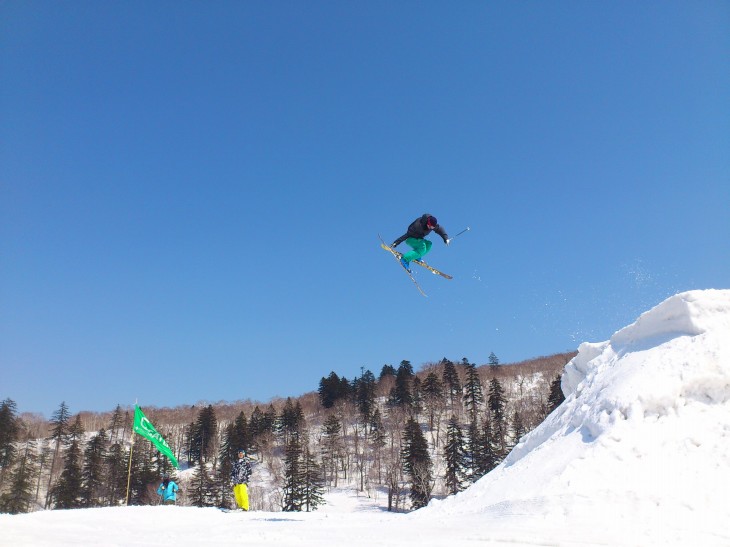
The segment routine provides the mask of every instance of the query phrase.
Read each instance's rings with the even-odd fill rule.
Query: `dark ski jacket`
[[[407,239],[412,238],[424,239],[432,230],[427,225],[427,220],[431,214],[426,213],[411,223],[408,228],[406,233],[395,240],[391,246],[395,247]],[[432,229],[439,235],[440,235],[446,244],[448,238],[447,234],[443,228],[439,225]]]
[[[233,465],[231,472],[231,478],[234,484],[243,484],[248,483],[252,470],[249,459],[245,457],[237,460]]]

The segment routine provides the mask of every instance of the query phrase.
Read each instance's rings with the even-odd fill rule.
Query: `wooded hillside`
[[[349,486],[371,496],[382,496],[388,510],[408,510],[423,506],[433,497],[457,493],[498,465],[524,434],[535,428],[562,399],[558,376],[575,351],[502,366],[493,353],[487,364],[476,366],[465,358],[458,363],[445,359],[423,365],[417,373],[407,360],[396,366],[386,365],[376,374],[364,369],[358,378],[346,379],[333,371],[319,380],[318,389],[300,396],[268,401],[204,402],[172,408],[143,407],[147,417],[162,434],[181,463],[179,471],[146,440],[137,436],[130,456],[133,408],[119,405],[113,411],[72,413],[63,402],[50,420],[18,411],[11,398],[0,403],[0,511],[15,513],[46,509],[108,506],[124,504],[129,480],[129,504],[153,504],[159,501],[156,491],[162,473],[170,473],[183,489],[178,504],[231,507],[230,468],[236,451],[243,447],[254,460],[254,474],[249,486],[252,510],[314,510],[326,488]]]

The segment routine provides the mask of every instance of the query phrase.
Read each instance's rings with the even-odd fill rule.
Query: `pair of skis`
[[[408,275],[418,290],[425,298],[427,295],[420,286],[411,272],[403,267],[400,261],[403,255],[403,254],[389,246],[385,242],[379,234],[378,236],[381,241],[381,247],[391,253]],[[453,277],[440,271],[427,264],[421,260],[412,260],[411,264],[415,263],[425,268],[435,275],[439,275],[447,279],[451,279]]]

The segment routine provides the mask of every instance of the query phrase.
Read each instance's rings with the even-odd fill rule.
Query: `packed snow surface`
[[[582,343],[577,356],[567,365],[561,382],[567,400],[538,427],[522,440],[501,465],[464,492],[410,514],[390,514],[379,508],[377,501],[338,491],[327,495],[328,505],[313,513],[245,513],[183,507],[138,507],[39,512],[25,515],[0,515],[0,545],[119,545],[129,546],[266,545],[308,547],[334,546],[471,545],[730,545],[730,366],[730,290],[690,291],[672,296],[602,343]]]

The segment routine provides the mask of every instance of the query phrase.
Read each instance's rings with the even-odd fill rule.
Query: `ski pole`
[[[470,227],[466,227],[465,229],[458,233],[454,236],[448,239],[448,243],[449,243],[455,239],[455,238],[464,233],[470,230]]]

